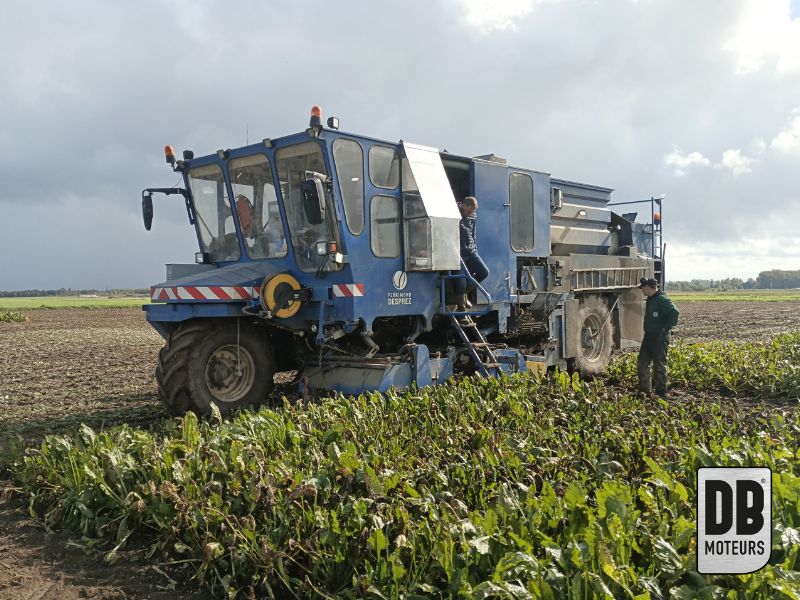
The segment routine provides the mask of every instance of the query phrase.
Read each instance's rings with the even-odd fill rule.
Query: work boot
[[[466,294],[460,294],[456,296],[457,300],[457,312],[466,312],[466,305],[467,301],[466,298]]]

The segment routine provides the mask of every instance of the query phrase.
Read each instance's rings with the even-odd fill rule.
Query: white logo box
[[[721,467],[704,467],[697,470],[697,571],[703,574],[740,574],[751,573],[764,567],[768,563],[771,553],[771,506],[772,502],[771,485],[771,469],[764,467],[743,468]]]

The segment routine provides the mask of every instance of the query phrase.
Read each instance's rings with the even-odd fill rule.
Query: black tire
[[[156,375],[160,397],[171,414],[181,415],[190,410],[200,415],[210,414],[212,403],[224,414],[234,410],[263,403],[272,389],[275,366],[272,350],[265,334],[244,323],[231,322],[198,320],[186,322],[175,329],[160,352]]]
[[[591,295],[579,298],[580,304],[577,315],[579,325],[577,334],[576,355],[574,359],[574,367],[582,376],[594,376],[602,374],[610,359],[614,344],[612,319],[610,318],[608,306],[600,296]]]

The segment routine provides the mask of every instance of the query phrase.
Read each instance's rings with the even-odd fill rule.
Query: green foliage
[[[722,290],[718,289],[701,291],[676,291],[677,287],[670,283],[667,292],[672,300],[680,302],[710,302],[730,301],[743,302],[792,302],[800,300],[800,290]]]
[[[800,332],[778,335],[773,341],[765,343],[712,342],[691,344],[677,344],[669,349],[669,379],[672,386],[685,387],[701,391],[714,390],[727,394],[766,398],[781,396],[795,398],[800,397]],[[607,372],[610,380],[633,388],[636,384],[636,354],[629,353],[612,362]]]
[[[690,281],[668,281],[669,289],[681,291],[697,291],[754,290],[783,290],[795,288],[800,288],[800,270],[774,270],[764,271],[759,273],[756,279],[751,278],[746,281],[735,277],[715,280],[703,279],[694,279]]]
[[[23,313],[10,311],[6,311],[0,310],[0,323],[23,322],[27,320],[27,317]]]
[[[117,296],[101,297],[55,296],[51,297],[44,296],[40,297],[0,297],[0,310],[20,310],[68,308],[102,309],[111,308],[125,308],[136,307],[150,303],[150,297],[135,297]]]
[[[456,384],[406,392],[331,398],[311,405],[285,403],[282,409],[240,413],[228,421],[201,422],[193,415],[167,422],[155,433],[123,426],[96,433],[85,426],[71,436],[52,436],[17,459],[13,475],[29,499],[30,512],[51,527],[67,527],[105,546],[108,560],[117,560],[117,551],[133,536],[156,552],[195,565],[197,575],[219,595],[233,597],[442,598],[795,598],[800,590],[800,410],[688,400],[666,402],[635,397],[598,381],[586,382],[562,373],[550,378],[464,379]],[[695,469],[700,466],[766,465],[773,470],[773,555],[767,568],[750,575],[700,576],[695,563]],[[761,379],[744,376],[747,385],[771,395],[790,391],[790,363],[796,366],[800,334],[763,346],[680,346],[672,356],[684,385],[713,387],[723,385],[726,364],[734,369],[746,359],[726,361],[727,352],[742,352],[761,369],[773,366]],[[625,357],[614,366],[615,377],[628,382],[630,361]],[[740,386],[741,374],[731,374],[725,385]],[[706,380],[706,367],[716,374]]]

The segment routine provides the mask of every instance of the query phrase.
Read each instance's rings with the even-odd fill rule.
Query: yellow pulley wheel
[[[268,278],[263,282],[260,292],[261,303],[263,308],[271,312],[273,316],[280,318],[287,318],[295,315],[300,309],[302,302],[298,300],[293,300],[294,293],[301,290],[300,284],[291,274],[285,273],[281,273]]]

